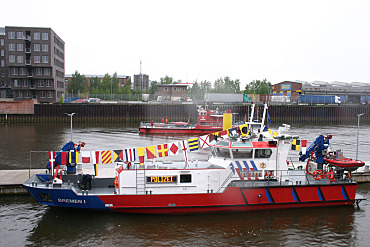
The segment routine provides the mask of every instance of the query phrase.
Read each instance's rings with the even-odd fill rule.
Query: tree
[[[173,78],[168,76],[169,75],[164,76],[166,77],[160,78],[160,83],[163,84],[174,84],[174,82]]]
[[[97,76],[90,79],[90,93],[95,93],[95,94],[99,93],[99,80]]]
[[[112,81],[111,77],[108,73],[106,74],[105,74],[100,85],[100,93],[106,94],[110,94],[111,92],[111,88],[112,84],[111,86]]]
[[[239,93],[240,91],[240,83],[239,79],[234,80],[236,81],[229,79],[231,78],[227,76],[223,78],[216,79],[214,86],[214,88],[212,91],[216,93]]]
[[[269,95],[271,91],[271,84],[266,78],[261,81],[262,80],[254,80],[248,84],[246,86],[244,92],[246,94],[256,94]]]
[[[158,82],[156,81],[151,81],[151,84],[149,90],[149,94],[156,94],[158,92],[158,88],[157,85],[158,87]]]
[[[112,91],[113,93],[117,93],[119,90],[119,81],[117,73],[115,72],[113,75],[111,83],[112,83],[111,88],[112,86]]]
[[[79,71],[75,71],[75,72],[72,76],[71,80],[68,84],[68,89],[67,91],[71,94],[81,93],[85,93],[88,92],[88,82],[85,76],[77,72]]]

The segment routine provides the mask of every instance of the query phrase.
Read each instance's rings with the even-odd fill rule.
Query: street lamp
[[[364,113],[360,113],[362,114],[357,114],[358,119],[358,123],[357,136],[357,143],[356,156],[356,160],[358,160],[358,153],[359,139],[359,131],[360,117],[366,114]]]
[[[73,126],[72,122],[74,122],[72,120],[74,115],[77,115],[74,113],[69,114],[67,113],[63,113],[66,115],[70,116],[71,122],[71,143],[72,141],[72,136],[73,130],[72,132]]]

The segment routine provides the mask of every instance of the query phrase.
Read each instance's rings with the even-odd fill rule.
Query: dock
[[[0,170],[0,195],[17,195],[28,194],[28,192],[23,186],[23,184],[27,179],[35,174],[40,174],[45,173],[46,169],[33,169],[29,170],[25,169],[23,170]],[[352,173],[352,179],[358,183],[365,183],[370,182],[370,171],[361,171],[363,172]],[[109,176],[111,172],[105,171],[102,168],[99,173],[105,177]],[[91,170],[87,173],[92,172]]]

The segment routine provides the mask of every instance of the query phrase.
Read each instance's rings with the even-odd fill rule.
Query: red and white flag
[[[209,135],[203,135],[205,136],[201,136],[199,137],[200,147],[201,149],[208,148],[210,147],[209,140]]]
[[[50,174],[53,175],[54,175],[55,158],[55,152],[49,151],[48,153],[49,157],[50,167]]]
[[[307,144],[307,140],[301,140],[302,154],[305,155],[306,154]]]
[[[172,142],[174,143],[169,143],[167,147],[168,147],[168,154],[171,155],[175,155],[179,154],[179,143],[177,142]]]
[[[100,152],[98,151],[93,152],[95,151],[91,152],[92,154],[91,163],[94,164],[99,164],[100,158]]]
[[[82,163],[91,163],[91,152],[89,151],[81,151]]]
[[[188,148],[188,142],[185,140],[184,140],[180,142],[181,146],[181,149],[183,152],[186,164],[188,162],[188,158],[187,154]]]

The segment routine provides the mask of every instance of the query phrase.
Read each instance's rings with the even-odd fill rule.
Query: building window
[[[17,58],[17,63],[23,64],[24,62],[24,57],[22,55],[18,55]]]
[[[15,55],[9,55],[9,63],[15,63]]]
[[[48,33],[42,33],[42,40],[48,40]]]
[[[34,44],[34,51],[40,51],[40,44]]]
[[[4,46],[5,44],[5,43],[4,39],[0,39],[0,46]]]
[[[24,98],[30,98],[30,92],[28,91],[24,91]]]
[[[34,32],[34,40],[40,40],[40,32]]]
[[[20,68],[20,75],[26,75],[26,68]]]
[[[12,75],[17,75],[18,73],[18,68],[16,67],[14,67],[10,70],[12,71]]]
[[[17,47],[17,51],[23,51],[23,44],[19,44],[18,42]]]
[[[9,51],[15,51],[15,44],[13,43],[9,43]]]
[[[46,80],[46,87],[51,87],[52,86],[51,83],[52,85],[51,80]]]
[[[23,39],[23,32],[17,32],[17,39]]]
[[[42,56],[42,63],[48,63],[48,56]]]
[[[185,91],[185,88],[182,88],[182,91]]]
[[[38,87],[44,87],[44,80],[39,80],[38,85]]]
[[[17,91],[17,98],[22,98],[23,96],[23,92],[21,91]]]
[[[165,86],[164,91],[168,91],[168,88],[166,87]]]
[[[3,67],[5,66],[5,61],[3,60],[0,61],[0,66]]]
[[[14,87],[19,87],[19,82],[16,78],[14,81]]]
[[[0,53],[1,56],[4,56],[5,53],[4,50],[1,50]]]
[[[42,51],[44,52],[48,52],[48,44],[42,44]]]
[[[28,87],[28,80],[27,79],[23,79],[22,83],[22,87]]]
[[[42,75],[42,68],[36,68],[36,75]]]
[[[5,71],[3,69],[1,72],[1,77],[5,77]]]
[[[45,91],[40,91],[40,98],[45,98],[46,96]]]
[[[15,32],[8,32],[8,38],[11,39],[15,39]]]
[[[40,56],[34,56],[34,63],[40,63]]]
[[[53,91],[48,91],[48,98],[53,98]]]
[[[44,68],[44,75],[51,75],[51,69],[49,68]]]
[[[177,91],[177,88],[175,87],[174,86],[173,91]]]

